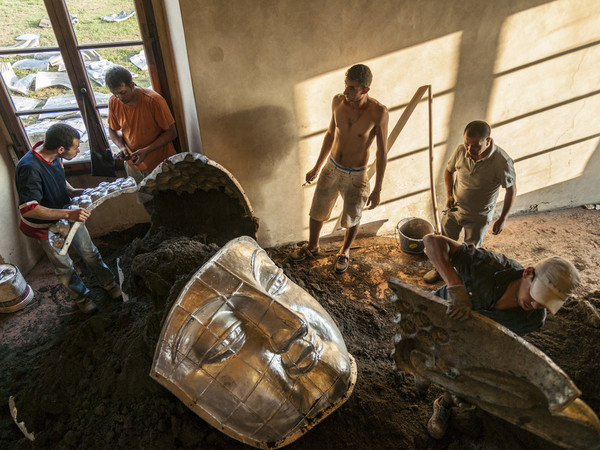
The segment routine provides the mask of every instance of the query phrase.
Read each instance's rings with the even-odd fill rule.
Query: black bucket
[[[401,220],[397,225],[397,232],[398,232],[401,249],[403,252],[411,254],[422,254],[424,250],[423,236],[435,232],[433,227],[427,220],[412,217]]]

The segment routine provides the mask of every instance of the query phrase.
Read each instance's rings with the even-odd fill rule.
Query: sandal
[[[312,251],[308,249],[308,244],[304,244],[303,246],[292,252],[289,256],[290,260],[296,262],[304,260],[308,258],[310,259],[314,259],[318,256],[320,252],[320,248],[315,249],[317,250]]]
[[[335,270],[337,273],[341,273],[345,272],[348,268],[349,264],[349,257],[346,255],[342,253],[337,255],[336,260],[335,266]]]

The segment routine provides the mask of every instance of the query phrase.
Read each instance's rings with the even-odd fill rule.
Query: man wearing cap
[[[539,329],[544,324],[547,308],[554,315],[578,285],[580,280],[578,270],[568,261],[559,257],[546,258],[535,265],[525,268],[516,261],[501,254],[456,241],[445,236],[431,234],[424,237],[425,250],[428,257],[446,284],[434,294],[449,301],[447,312],[450,317],[457,320],[466,320],[473,310],[494,320],[520,336]],[[433,413],[427,427],[430,435],[439,440],[445,433],[453,402],[451,394],[446,393],[434,401]],[[417,389],[426,387],[428,383],[417,379]]]

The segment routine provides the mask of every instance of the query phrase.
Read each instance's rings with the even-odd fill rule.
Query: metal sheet
[[[230,241],[192,277],[177,299],[163,328],[155,353],[151,376],[173,393],[199,416],[231,437],[259,448],[277,448],[294,441],[342,404],[351,393],[356,379],[356,364],[346,348],[341,333],[329,315],[312,296],[288,279],[253,239],[245,236]]]
[[[430,380],[478,407],[564,447],[593,449],[600,447],[600,421],[591,408],[578,398],[581,393],[567,375],[545,354],[523,339],[489,318],[473,312],[467,321],[452,321],[446,314],[447,302],[433,295],[392,277],[388,283],[394,293],[391,300],[395,311],[394,321],[397,325],[393,356],[398,369],[409,372],[421,378]]]

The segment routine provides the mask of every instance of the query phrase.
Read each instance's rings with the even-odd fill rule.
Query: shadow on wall
[[[211,145],[212,152],[206,156],[216,161],[232,173],[244,189],[257,216],[262,217],[265,211],[285,211],[289,209],[284,206],[292,202],[299,203],[302,190],[293,183],[294,177],[281,177],[281,171],[294,174],[299,166],[297,146],[297,132],[294,119],[288,110],[278,106],[262,106],[257,108],[242,111],[212,120],[208,124],[212,136],[219,136],[219,142]],[[302,215],[302,211],[293,212],[294,217],[286,217],[286,221],[298,223],[305,219]],[[261,227],[269,225],[262,221]],[[281,184],[281,179],[286,179],[285,183]]]

